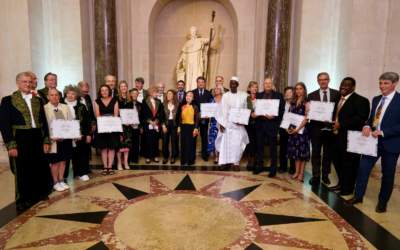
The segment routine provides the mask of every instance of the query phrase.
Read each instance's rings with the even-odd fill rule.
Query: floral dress
[[[304,126],[304,130],[302,134],[295,134],[289,135],[288,142],[288,158],[296,160],[307,161],[310,159],[310,140],[309,133],[306,126],[305,128]],[[298,106],[294,103],[293,102],[290,106],[289,111],[290,112],[301,115],[305,115],[306,106],[304,101],[302,104]]]
[[[216,119],[214,117],[210,119],[210,124],[208,136],[207,152],[210,154],[215,152],[215,141],[217,137],[218,133],[218,127]],[[213,98],[212,103],[215,103],[215,101]]]

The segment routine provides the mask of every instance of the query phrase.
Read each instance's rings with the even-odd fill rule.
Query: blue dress
[[[297,134],[289,135],[288,142],[288,148],[287,155],[288,153],[288,158],[296,160],[307,161],[310,159],[310,140],[309,133],[306,126],[304,129],[303,134]],[[303,102],[302,104],[298,106],[297,107],[295,103],[292,103],[289,109],[290,112],[301,115],[305,115],[305,103]]]
[[[208,138],[207,152],[210,154],[215,152],[215,141],[217,137],[218,133],[218,129],[217,122],[215,118],[211,118],[210,121],[210,125],[209,129]],[[215,101],[213,98],[212,103],[215,103]]]

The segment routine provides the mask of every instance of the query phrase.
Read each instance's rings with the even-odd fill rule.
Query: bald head
[[[115,76],[111,75],[106,75],[104,79],[106,85],[108,85],[112,90],[115,89],[117,80]]]

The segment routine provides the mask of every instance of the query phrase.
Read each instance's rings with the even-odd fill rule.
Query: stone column
[[[94,0],[94,21],[95,31],[95,62],[96,84],[97,89],[104,81],[104,77],[109,74],[117,76],[118,75],[117,54],[117,40],[116,17],[116,7],[115,0]]]
[[[282,91],[288,84],[287,80],[288,78],[289,54],[290,48],[290,33],[291,25],[290,25],[292,0],[269,0],[268,9],[267,37],[266,46],[265,71],[265,77],[269,76],[272,77],[278,91]]]

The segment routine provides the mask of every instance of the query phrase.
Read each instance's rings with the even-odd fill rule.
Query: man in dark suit
[[[30,85],[32,80],[30,72],[21,72],[16,77],[16,81],[18,90],[8,96],[2,98],[0,106],[0,130],[9,155],[10,165],[11,170],[15,178],[16,205],[18,211],[23,211],[34,205],[38,201],[47,199],[51,189],[50,169],[44,153],[49,153],[50,146],[49,131],[42,101],[39,97],[32,95]]]
[[[373,98],[372,103],[371,113],[367,122],[362,131],[364,136],[372,136],[378,139],[378,148],[377,157],[365,155],[362,154],[357,177],[354,197],[348,201],[351,204],[361,203],[365,194],[370,173],[378,159],[381,158],[382,177],[378,203],[375,211],[379,213],[387,212],[385,211],[393,189],[396,166],[400,151],[400,94],[396,92],[396,86],[399,80],[399,74],[392,72],[386,72],[379,77],[379,87],[382,94]]]
[[[49,89],[53,88],[57,88],[57,75],[54,73],[48,72],[44,77],[44,81],[45,87],[41,89],[40,88],[37,92],[42,100],[43,100],[43,104],[47,104],[48,102],[48,93]],[[59,90],[58,92],[60,97],[62,97],[63,96],[61,92]],[[63,102],[62,98],[59,102]]]
[[[106,75],[104,79],[105,83],[105,84],[109,86],[111,90],[111,93],[112,97],[117,98],[118,98],[118,93],[117,78],[113,75]]]
[[[340,191],[340,195],[349,195],[353,193],[360,158],[359,154],[347,152],[347,135],[349,130],[356,131],[361,131],[369,115],[370,108],[368,99],[355,93],[356,82],[354,78],[350,77],[347,77],[342,80],[340,87],[340,91],[341,97],[340,101],[336,103],[334,115],[335,114],[333,130],[333,136],[334,140],[333,151],[335,155],[332,159],[334,165],[339,179],[338,184],[330,189],[334,191]]]
[[[210,91],[209,91],[205,89],[206,83],[205,77],[199,76],[196,81],[197,83],[197,88],[193,90],[194,97],[194,101],[200,108],[200,113],[201,111],[201,103],[211,103],[213,98]],[[207,150],[208,140],[208,136],[209,118],[201,118],[199,128],[200,126],[201,148],[201,152],[202,158],[204,161],[208,161],[208,157],[209,157]]]
[[[330,172],[331,164],[332,138],[331,121],[324,122],[316,121],[311,121],[309,125],[310,129],[311,140],[312,148],[312,155],[311,159],[312,167],[312,176],[313,176],[310,180],[310,185],[315,185],[320,182],[321,174],[321,154],[322,156],[322,180],[326,185],[330,184],[329,176]],[[320,89],[313,92],[308,95],[308,101],[314,101],[331,102],[336,103],[340,97],[340,95],[338,91],[328,87],[330,80],[329,74],[325,72],[318,73],[317,79]],[[321,153],[323,148],[323,154]]]
[[[138,98],[137,100],[141,103],[143,103],[146,99],[148,95],[148,91],[145,89],[144,88],[144,84],[145,82],[143,77],[137,77],[135,80],[135,87],[138,91]]]
[[[185,100],[186,93],[185,90],[185,82],[183,80],[179,80],[177,83],[177,92],[176,94],[179,105],[180,104]]]
[[[279,99],[279,107],[278,116],[262,115],[264,116],[257,116],[256,121],[256,133],[257,137],[256,142],[256,160],[253,172],[255,174],[259,174],[263,169],[264,145],[266,140],[270,147],[270,153],[271,161],[269,177],[273,177],[276,176],[277,166],[277,139],[279,128],[283,115],[285,107],[285,102],[281,93],[274,91],[274,86],[271,78],[266,78],[264,81],[264,91],[256,94],[256,99]],[[255,116],[254,112],[252,116]]]

